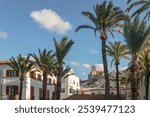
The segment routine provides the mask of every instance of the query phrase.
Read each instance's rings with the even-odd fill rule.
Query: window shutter
[[[19,87],[17,86],[15,86],[15,95],[18,95],[18,91]]]
[[[6,70],[6,77],[9,77],[10,71],[11,70]]]
[[[33,73],[33,78],[36,79],[36,73]]]
[[[42,75],[38,74],[38,80],[40,80],[41,82],[42,78],[41,80],[41,76]]]
[[[18,77],[19,76],[19,72],[17,70],[16,72],[16,76]]]
[[[43,89],[39,88],[39,97],[41,100],[42,96],[42,90]]]
[[[47,99],[48,101],[50,97],[49,93],[49,90],[47,90]]]
[[[31,96],[34,96],[34,88],[35,87],[31,86],[30,93]]]
[[[9,86],[6,86],[6,95],[9,95]]]

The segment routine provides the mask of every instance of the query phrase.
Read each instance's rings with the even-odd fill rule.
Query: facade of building
[[[0,99],[5,100],[18,100],[19,98],[19,93],[20,87],[19,89],[20,83],[19,76],[18,72],[14,70],[8,65],[9,61],[0,61]],[[41,70],[34,66],[26,75],[26,76],[23,82],[23,92],[22,99],[25,100],[38,100],[42,99],[43,90],[42,89],[43,79]],[[80,78],[75,75],[71,75],[64,79],[62,79],[61,98],[62,99],[63,99],[71,95],[76,94],[79,92],[80,88]],[[48,76],[47,81],[47,99],[49,100],[54,99],[56,82],[58,80],[54,77]]]
[[[19,89],[20,83],[19,76],[18,72],[14,70],[8,65],[9,61],[0,61],[0,80],[1,84],[0,91],[0,98],[4,100],[15,100],[19,99],[19,93],[20,87]],[[35,67],[34,67],[30,70],[31,71],[27,73],[25,78],[23,82],[23,92],[22,99],[25,100],[37,100],[41,99],[42,95],[42,79],[43,81],[42,75],[42,71],[41,71]],[[54,86],[56,83],[56,78],[48,76],[47,85],[47,100],[52,99],[54,90]]]
[[[77,94],[79,93],[80,89],[80,78],[75,75],[69,75],[71,76],[66,77],[68,78],[62,79],[61,90],[61,99],[64,99],[72,95]]]
[[[80,94],[105,94],[105,83],[104,72],[99,70],[99,71],[97,70],[96,65],[94,65],[91,67],[91,71],[89,75],[88,74],[88,79],[84,81],[81,82],[81,87]],[[126,95],[126,99],[131,99],[131,89],[127,84],[122,81],[119,82],[120,90],[120,94],[125,95]],[[110,83],[109,81],[110,85],[110,94],[117,94],[116,81],[116,75],[115,71],[114,71],[109,74]],[[119,75],[122,76],[124,76],[128,74],[126,70],[122,71],[121,71]]]
[[[89,75],[88,74],[88,79],[95,78],[105,77],[104,76],[104,72],[99,70],[98,71],[96,65],[94,65],[91,67],[91,71]]]
[[[93,94],[91,95],[100,94],[105,94],[105,88],[81,88],[80,93],[81,94]],[[131,91],[130,88],[120,88],[119,90],[121,95],[126,95],[126,99],[130,99],[131,95]],[[110,88],[110,94],[117,94],[117,89],[115,88]]]

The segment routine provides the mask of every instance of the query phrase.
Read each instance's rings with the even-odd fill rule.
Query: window
[[[43,94],[42,96],[43,92],[42,88],[39,88],[39,99],[42,100]]]
[[[38,80],[42,81],[42,77],[39,73],[38,76]]]
[[[36,79],[36,73],[30,72],[30,77]]]
[[[61,93],[65,93],[65,88],[62,88],[61,91]]]
[[[6,95],[17,95],[18,93],[18,86],[6,86]]]
[[[10,95],[14,95],[15,93],[15,87],[14,86],[10,86]]]
[[[73,85],[75,85],[75,81],[73,81]]]
[[[111,94],[114,94],[114,92],[111,92]]]
[[[31,86],[30,91],[30,97],[31,95],[30,99],[33,100],[35,99],[34,92],[34,86]]]
[[[130,98],[132,94],[130,93],[132,92],[129,92],[129,96]]]
[[[48,84],[52,84],[52,82],[51,78],[48,78],[47,81]]]
[[[4,76],[3,75],[3,71],[1,69],[0,71],[0,77]]]
[[[14,70],[6,70],[6,77],[18,77],[19,75],[18,71]]]
[[[76,91],[74,89],[70,88],[69,91],[69,93],[75,94]]]
[[[46,91],[47,95],[47,100],[50,100],[50,91],[48,90]]]

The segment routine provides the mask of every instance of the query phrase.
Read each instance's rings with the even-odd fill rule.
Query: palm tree
[[[119,23],[119,22],[124,20],[125,18],[123,11],[119,8],[114,6],[111,0],[108,4],[105,0],[102,4],[97,4],[94,8],[95,15],[90,12],[86,11],[83,11],[82,14],[84,16],[91,20],[94,25],[95,26],[87,25],[80,25],[76,30],[76,32],[81,29],[84,28],[92,29],[96,35],[97,30],[100,34],[100,39],[102,42],[102,56],[104,68],[104,74],[106,82],[105,83],[105,89],[106,99],[110,98],[109,97],[110,92],[109,87],[109,82],[108,69],[107,65],[106,48],[105,48],[107,37],[107,33],[111,33],[113,37],[113,31],[116,30],[116,27],[120,26]]]
[[[130,68],[131,76],[131,87],[132,95],[132,99],[137,99],[137,89],[138,83],[137,85],[138,80],[138,76],[137,78],[138,72],[138,64],[137,59],[140,52],[143,46],[148,42],[149,38],[150,30],[150,26],[147,26],[146,22],[144,20],[141,22],[140,23],[139,17],[135,17],[132,22],[130,18],[129,18],[126,20],[125,25],[123,29],[124,31],[123,35],[125,38],[125,40],[129,49],[129,50],[131,57],[131,62],[129,68]]]
[[[56,97],[54,97],[58,100],[60,100],[61,88],[61,82],[62,78],[66,78],[69,74],[68,73],[70,72],[70,68],[68,65],[65,69],[64,64],[65,64],[64,59],[68,53],[74,43],[74,41],[72,40],[68,40],[68,38],[67,37],[63,37],[61,41],[59,43],[54,37],[55,50],[56,50],[55,54],[56,58],[56,65],[54,70],[54,74],[57,79],[56,90]]]
[[[142,68],[145,74],[145,79],[146,77],[145,81],[146,79],[146,89],[145,90],[146,94],[145,97],[146,95],[146,100],[148,100],[149,92],[149,84],[150,70],[150,49],[148,49],[144,51],[140,54],[139,59],[142,66]]]
[[[113,58],[111,62],[111,66],[112,65],[113,61],[116,67],[116,75],[117,89],[117,97],[119,101],[119,68],[120,60],[123,58],[128,58],[127,54],[128,55],[129,54],[128,49],[129,48],[125,45],[122,45],[121,42],[115,42],[114,44],[111,42],[109,42],[109,45],[106,45],[106,49],[107,55],[111,56]]]
[[[150,5],[150,1],[148,0],[137,0],[133,2],[132,1],[134,0],[128,0],[127,3],[130,4],[126,10],[127,11],[129,12],[131,9],[137,7],[138,9],[134,11],[134,14],[133,12],[132,17],[136,15],[141,15],[139,14],[145,13],[144,19],[147,18],[149,19],[150,17],[150,9],[149,11]]]
[[[28,73],[31,68],[33,64],[33,62],[29,60],[29,56],[25,57],[23,57],[20,53],[19,55],[16,60],[14,57],[12,57],[8,60],[10,60],[9,66],[15,70],[18,71],[20,80],[20,85],[19,96],[19,100],[22,100],[22,94],[23,86],[23,82],[25,78],[27,73]]]
[[[35,53],[31,54],[28,55],[32,56],[35,60],[35,65],[39,67],[43,72],[43,95],[42,99],[45,100],[47,99],[46,93],[47,89],[47,78],[48,74],[49,74],[51,73],[52,75],[52,71],[55,64],[53,63],[55,63],[54,54],[53,55],[52,51],[47,51],[45,48],[42,52],[39,48],[39,55],[38,57]]]

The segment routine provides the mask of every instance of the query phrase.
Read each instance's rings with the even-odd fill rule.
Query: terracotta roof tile
[[[105,95],[103,94],[93,94],[95,95],[89,94],[75,94],[77,95],[73,95],[63,100],[105,100]],[[109,101],[110,100],[117,100],[117,96],[118,95],[112,94],[111,93]],[[125,96],[120,96],[122,100],[125,100]]]

